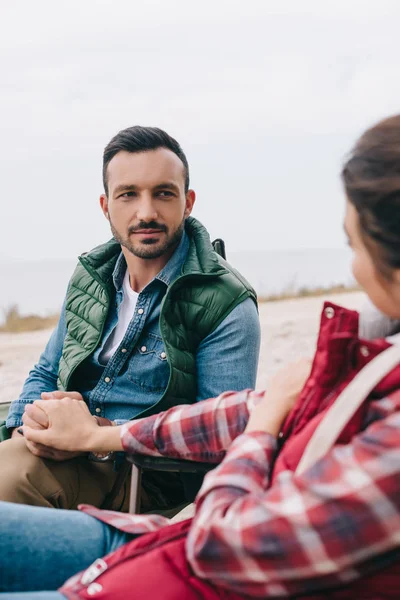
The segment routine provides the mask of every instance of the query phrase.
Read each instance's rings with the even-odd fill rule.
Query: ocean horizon
[[[336,249],[323,248],[277,251],[259,251],[228,252],[227,259],[255,288],[260,297],[289,291],[294,293],[302,288],[310,288],[327,287],[335,285],[351,285],[353,281],[350,269],[350,251],[346,248]],[[15,304],[22,315],[31,314],[46,315],[55,313],[60,310],[67,286],[77,261],[72,259],[58,260],[41,260],[23,261],[2,259],[0,263],[0,277],[3,282],[0,298],[0,323],[4,318],[4,312]]]

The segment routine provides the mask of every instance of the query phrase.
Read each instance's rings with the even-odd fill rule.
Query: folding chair
[[[202,462],[194,462],[186,460],[178,460],[166,458],[156,458],[137,454],[126,456],[127,461],[132,464],[131,479],[130,494],[129,513],[136,513],[140,511],[140,498],[141,478],[143,470],[170,472],[205,474],[216,466],[215,464]]]

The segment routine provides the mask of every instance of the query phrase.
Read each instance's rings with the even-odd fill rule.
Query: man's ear
[[[108,203],[108,199],[106,195],[107,194],[101,194],[100,199],[100,205],[104,215],[105,216],[107,220],[109,220]]]
[[[186,194],[186,203],[184,216],[187,217],[191,214],[196,199],[196,195],[194,191],[195,190],[189,190]]]

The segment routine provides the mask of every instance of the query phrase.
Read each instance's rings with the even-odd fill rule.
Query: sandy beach
[[[302,356],[311,356],[314,350],[320,315],[323,303],[328,299],[336,304],[357,310],[361,309],[365,296],[360,291],[342,294],[332,295],[328,298],[323,296],[302,298],[273,302],[262,303],[259,308],[262,333],[261,348],[257,384],[257,388],[261,389],[265,387],[269,376],[282,365]],[[51,333],[48,329],[36,332],[13,334],[0,333],[0,403],[8,402],[18,397],[23,383],[30,369],[37,360]]]

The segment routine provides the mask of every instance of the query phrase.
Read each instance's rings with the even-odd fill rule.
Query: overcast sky
[[[342,230],[343,198],[338,175],[342,159],[362,130],[379,119],[400,110],[400,3],[396,0],[116,0],[105,2],[101,0],[3,0],[0,21],[0,171],[2,192],[0,230],[0,259],[72,258],[109,238],[109,229],[97,203],[101,189],[101,159],[103,147],[118,130],[135,124],[159,126],[178,139],[188,156],[193,187],[198,193],[194,214],[209,228],[212,237],[224,237],[230,250],[343,247]]]

